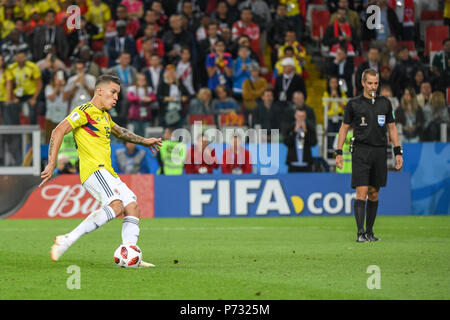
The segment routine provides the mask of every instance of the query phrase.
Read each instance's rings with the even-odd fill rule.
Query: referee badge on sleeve
[[[385,122],[385,117],[386,119],[385,115],[378,115],[378,122],[379,126],[384,126]]]

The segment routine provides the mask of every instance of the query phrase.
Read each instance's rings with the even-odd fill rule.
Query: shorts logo
[[[385,115],[378,115],[378,122],[379,126],[384,126],[385,122]]]
[[[113,190],[116,195],[120,195],[120,191],[119,193],[118,189],[115,189]]]
[[[361,117],[361,121],[360,126],[367,126],[367,123],[365,121],[365,117]]]

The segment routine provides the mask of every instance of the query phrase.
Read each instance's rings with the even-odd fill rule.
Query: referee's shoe
[[[370,240],[366,237],[366,233],[362,232],[358,232],[357,235],[356,243],[357,242],[365,242]]]
[[[366,233],[365,236],[368,241],[376,241],[380,240],[380,239],[376,237],[373,233]]]

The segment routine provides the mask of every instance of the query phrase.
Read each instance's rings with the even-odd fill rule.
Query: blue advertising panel
[[[193,175],[171,176],[155,176],[155,217],[198,217],[295,216],[351,215],[353,210],[353,201],[355,197],[355,190],[350,187],[350,175],[329,173],[294,173],[268,176],[254,175]],[[382,215],[411,215],[411,196],[410,177],[408,173],[398,173],[389,173],[387,187],[381,189],[379,195],[380,199],[378,212]]]
[[[434,214],[450,214],[450,143],[408,143],[404,145],[404,171],[410,173],[411,177],[412,199],[412,212],[415,214],[421,214],[425,215]]]

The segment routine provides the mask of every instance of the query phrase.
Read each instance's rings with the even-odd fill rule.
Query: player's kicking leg
[[[118,190],[118,185],[120,179],[113,177],[112,174],[105,169],[100,169],[91,174],[83,184],[83,187],[96,199],[102,204],[102,208],[92,213],[79,225],[70,233],[56,237],[55,242],[51,250],[51,257],[53,261],[57,261],[66,251],[73,244],[83,235],[97,229],[107,222],[124,213],[124,207],[123,200]]]
[[[123,220],[122,235],[122,243],[136,245],[138,240],[140,231],[139,224],[140,210],[138,205],[136,202],[132,202],[125,206],[124,213],[125,216]],[[150,267],[156,267],[152,264],[142,260],[139,265],[139,268]]]
[[[105,206],[98,210],[92,213],[84,220],[71,232],[67,234],[58,236],[55,239],[55,243],[51,249],[51,260],[56,261],[64,254],[68,248],[76,242],[81,236],[85,234],[93,231],[102,226],[116,217],[123,214],[124,210],[123,205],[121,200],[113,200],[109,205]]]

